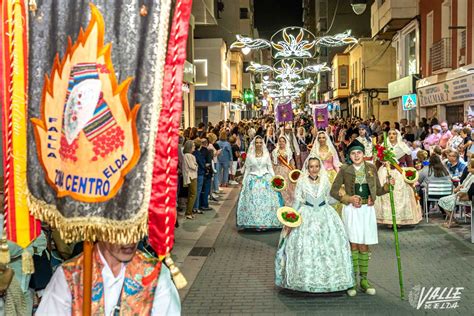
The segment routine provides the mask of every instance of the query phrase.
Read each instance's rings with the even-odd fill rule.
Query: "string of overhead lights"
[[[246,71],[262,74],[262,87],[265,93],[270,97],[278,99],[299,97],[306,89],[310,85],[315,83],[310,77],[320,72],[326,72],[332,69],[324,63],[322,64],[312,64],[308,61],[315,56],[316,52],[315,48],[319,46],[330,47],[338,47],[359,42],[356,38],[352,36],[350,31],[332,35],[327,35],[320,37],[316,37],[309,31],[300,27],[285,27],[273,34],[270,41],[258,38],[255,39],[240,35],[236,36],[236,41],[231,44],[230,49],[240,49],[246,55],[253,50],[271,49],[271,53],[274,61],[272,65],[260,64],[252,61],[246,69]]]

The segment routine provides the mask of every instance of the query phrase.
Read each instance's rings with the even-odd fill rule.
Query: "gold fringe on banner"
[[[60,235],[64,242],[68,243],[80,241],[102,241],[117,244],[129,244],[138,242],[148,233],[147,216],[148,215],[146,210],[141,211],[131,219],[122,221],[106,219],[101,217],[96,217],[66,218],[58,211],[54,205],[50,205],[43,201],[38,199],[29,192],[28,199],[31,214],[37,218],[48,223],[53,228],[59,229]]]
[[[0,264],[5,265],[9,264],[11,260],[9,250],[8,243],[6,237],[5,232],[4,230],[4,234],[0,241]]]
[[[22,260],[22,272],[25,274],[33,274],[34,272],[34,264],[32,255],[28,250],[24,249],[21,256]]]

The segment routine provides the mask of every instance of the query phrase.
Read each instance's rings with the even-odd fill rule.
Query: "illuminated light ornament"
[[[314,56],[314,51],[313,49],[316,43],[314,35],[310,32],[305,29],[298,27],[289,27],[282,29],[276,33],[271,37],[271,44],[274,49],[273,58],[309,58]],[[279,38],[281,33],[281,38],[277,42],[275,39]]]
[[[279,86],[279,83],[275,81],[263,81],[262,83],[263,87],[275,87]]]
[[[275,78],[279,80],[297,80],[301,79],[301,75],[299,75],[303,72],[303,68],[302,65],[299,61],[292,59],[284,59],[277,62],[274,67],[274,71],[277,75]]]
[[[336,47],[343,46],[345,45],[358,43],[358,41],[355,37],[351,36],[351,32],[352,31],[348,30],[346,32],[333,35],[324,36],[316,39],[316,46]]]
[[[236,35],[237,41],[233,42],[230,47],[230,49],[241,49],[245,48],[254,49],[260,49],[272,47],[269,41],[264,39],[252,39],[252,38],[239,35]]]
[[[259,73],[264,73],[273,72],[273,67],[268,65],[264,65],[257,63],[251,61],[250,64],[251,65],[246,68],[246,71],[249,71]]]
[[[306,66],[304,69],[305,72],[315,74],[321,72],[331,71],[331,68],[326,65],[326,63],[322,63],[324,64],[318,64]]]
[[[309,78],[305,78],[307,79],[303,79],[298,81],[293,84],[296,86],[306,86],[310,85],[314,83],[314,81]]]

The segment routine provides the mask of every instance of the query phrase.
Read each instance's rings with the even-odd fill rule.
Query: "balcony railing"
[[[431,69],[434,72],[443,69],[451,69],[451,38],[444,38],[439,41],[434,43],[430,49],[430,53]]]
[[[461,43],[460,48],[463,49],[461,48],[466,48],[466,30],[463,30],[461,33]]]

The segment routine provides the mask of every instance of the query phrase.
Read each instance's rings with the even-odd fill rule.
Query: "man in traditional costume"
[[[98,242],[93,248],[92,287],[92,314],[111,315],[180,315],[181,311],[179,294],[172,280],[169,269],[156,258],[147,257],[144,253],[137,249],[137,244],[133,244],[121,246],[105,242]],[[59,266],[46,289],[38,309],[35,315],[81,315],[83,306],[83,276],[84,256],[82,254]]]
[[[367,279],[369,258],[369,245],[378,244],[377,225],[374,204],[376,197],[388,193],[389,191],[388,183],[382,187],[378,178],[375,165],[364,161],[364,156],[365,148],[359,141],[355,140],[348,147],[348,164],[342,166],[335,179],[330,192],[331,196],[344,204],[342,212],[342,219],[348,235],[351,247],[354,275],[357,284],[357,271],[359,271],[360,279],[360,286],[362,291],[370,295],[375,295],[376,291],[370,284]],[[357,295],[355,286],[348,290],[348,295],[353,296]],[[344,186],[344,193],[340,193],[340,189]]]

